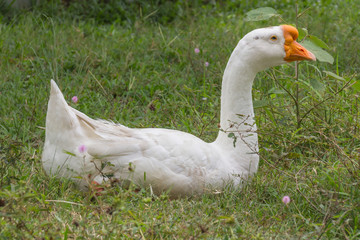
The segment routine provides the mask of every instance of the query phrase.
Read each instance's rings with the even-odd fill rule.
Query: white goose
[[[77,182],[79,186],[84,187],[93,182],[102,183],[108,180],[108,176],[122,180],[130,180],[143,186],[151,186],[155,194],[166,190],[173,196],[191,195],[195,193],[201,193],[210,188],[220,189],[229,183],[237,185],[257,171],[259,158],[258,153],[258,146],[251,91],[256,73],[270,67],[292,61],[305,60],[316,60],[315,56],[295,41],[298,36],[298,31],[293,26],[286,25],[257,29],[244,36],[232,53],[225,70],[222,83],[220,131],[216,140],[209,144],[190,134],[174,130],[153,128],[133,129],[117,124],[102,120],[94,120],[69,106],[55,82],[51,80],[51,90],[46,121],[46,136],[42,158],[43,166],[47,173],[54,176],[70,178]]]

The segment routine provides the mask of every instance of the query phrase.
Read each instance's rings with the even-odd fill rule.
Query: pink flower
[[[78,151],[81,153],[83,153],[87,151],[87,147],[85,145],[81,145],[78,147]]]
[[[207,67],[209,66],[209,62],[205,62],[204,66],[205,64],[205,67]]]
[[[194,51],[197,55],[198,54],[200,53],[200,49],[199,48],[195,48]]]
[[[291,200],[289,196],[285,196],[282,198],[282,202],[287,205],[288,204],[289,204]]]
[[[72,98],[72,102],[75,103],[79,102],[78,101],[78,97],[77,96],[73,96]]]

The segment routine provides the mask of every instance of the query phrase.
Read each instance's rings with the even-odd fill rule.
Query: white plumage
[[[269,67],[282,64],[287,61],[304,60],[315,60],[314,55],[302,47],[295,41],[297,37],[297,30],[290,26],[285,25],[254,30],[246,35],[238,44],[231,56],[224,73],[221,97],[221,117],[220,121],[221,129],[217,138],[213,143],[207,143],[190,134],[174,130],[153,128],[134,129],[102,120],[94,120],[82,113],[69,106],[55,82],[51,80],[51,90],[46,121],[46,136],[42,159],[45,171],[50,175],[61,177],[70,178],[77,182],[81,187],[85,187],[92,182],[102,183],[110,177],[121,180],[129,180],[144,186],[150,185],[156,194],[166,190],[173,196],[180,196],[201,193],[208,189],[214,188],[219,189],[228,184],[238,185],[257,171],[259,161],[256,128],[252,103],[251,88],[256,73]],[[229,133],[234,133],[229,137]]]

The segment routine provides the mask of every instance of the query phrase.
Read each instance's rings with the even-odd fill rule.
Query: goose
[[[105,120],[95,120],[68,105],[55,81],[51,79],[51,87],[46,120],[46,134],[42,157],[43,168],[48,175],[61,178],[67,178],[72,180],[82,189],[86,189],[93,184],[104,184],[112,179],[131,182],[144,187],[150,187],[155,194],[166,192],[171,196],[177,197],[201,194],[210,189],[220,190],[229,185],[234,186],[241,186],[252,176],[257,172],[259,160],[257,130],[254,118],[254,112],[252,102],[252,87],[255,75],[259,72],[271,67],[294,61],[309,60],[315,61],[317,57],[297,42],[298,32],[295,27],[288,25],[281,25],[272,27],[256,29],[248,33],[238,42],[229,59],[223,75],[221,95],[220,128],[216,140],[210,143],[206,142],[191,134],[175,130],[159,128],[131,128]]]

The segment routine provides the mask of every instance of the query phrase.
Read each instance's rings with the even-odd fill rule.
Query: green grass
[[[81,192],[69,181],[48,177],[42,169],[41,157],[50,78],[56,79],[69,104],[73,95],[79,96],[79,102],[71,105],[93,118],[111,119],[131,127],[165,127],[189,132],[211,142],[216,137],[219,112],[221,78],[228,58],[239,39],[250,30],[259,27],[282,24],[278,18],[260,22],[243,22],[244,12],[266,4],[260,1],[250,4],[243,1],[212,5],[195,1],[193,5],[177,2],[169,6],[182,11],[167,11],[162,4],[160,10],[149,16],[157,8],[146,5],[141,9],[136,4],[123,16],[113,19],[105,19],[96,6],[86,11],[76,4],[65,10],[56,4],[26,12],[1,12],[0,37],[0,239],[183,239],[356,239],[360,237],[360,193],[359,82],[359,49],[360,28],[357,1],[343,1],[337,4],[326,1],[316,4],[299,20],[299,26],[308,28],[310,32],[324,40],[330,47],[329,52],[337,59],[334,65],[315,63],[300,63],[298,81],[294,80],[294,64],[268,70],[258,75],[253,92],[256,105],[256,117],[260,136],[261,160],[258,175],[241,189],[228,189],[223,192],[171,201],[166,195],[152,197],[149,189],[122,189],[117,186],[106,188],[104,195],[97,196],[92,192]],[[282,1],[266,1],[267,5],[276,8],[288,23],[295,23],[294,6]],[[287,194],[293,200],[286,207],[280,200]],[[200,55],[193,52],[196,46],[201,49]],[[324,71],[332,72],[342,77],[333,77]],[[307,2],[299,8],[304,11]],[[204,68],[206,60],[211,64]]]

